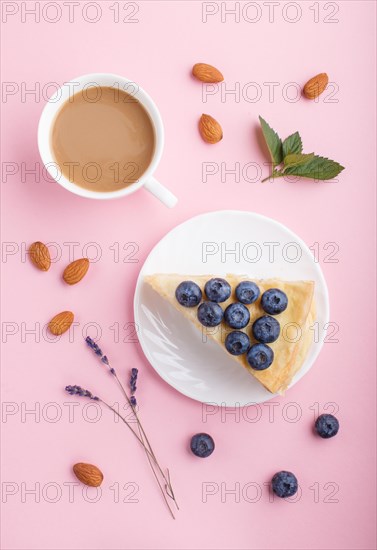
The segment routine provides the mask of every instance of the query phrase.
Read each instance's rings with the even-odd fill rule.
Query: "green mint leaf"
[[[285,157],[291,154],[298,154],[302,153],[302,151],[303,147],[301,138],[299,133],[295,131],[295,133],[289,136],[284,140],[282,145],[283,151],[283,156]]]
[[[268,124],[260,115],[259,118],[262,130],[262,131],[274,165],[279,165],[283,160],[282,141],[278,135]]]
[[[314,153],[307,154],[303,154],[299,153],[301,154],[288,154],[284,159],[284,169],[286,169],[289,165],[289,167],[298,166],[302,164],[304,164],[308,162],[315,157]]]
[[[328,180],[332,179],[340,173],[345,168],[336,162],[327,158],[315,155],[306,163],[293,166],[288,166],[284,171],[284,175],[295,175],[308,178],[315,180]]]

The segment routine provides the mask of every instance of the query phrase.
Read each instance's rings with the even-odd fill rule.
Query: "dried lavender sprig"
[[[86,339],[87,344],[94,350],[96,354],[101,356],[101,361],[109,368],[110,372],[114,375],[123,394],[132,409],[138,425],[141,438],[145,440],[149,448],[148,450],[143,441],[141,441],[145,449],[152,457],[154,462],[166,483],[165,487],[170,489],[170,493],[167,491],[168,496],[173,499],[178,510],[179,507],[174,494],[170,479],[169,470],[167,470],[168,474],[168,479],[167,479],[158,462],[148,438],[138,416],[135,406],[137,405],[136,398],[132,395],[129,397],[122,383],[118,377],[114,368],[112,368],[106,355],[102,355],[102,351],[89,336]],[[114,410],[107,403],[102,402],[107,406],[113,410],[123,421],[124,419]],[[134,371],[135,381],[137,377],[138,369],[131,369]],[[129,426],[132,432],[138,437],[135,431]],[[170,513],[171,511],[169,506]]]

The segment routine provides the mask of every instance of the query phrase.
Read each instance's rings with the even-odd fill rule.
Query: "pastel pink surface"
[[[222,23],[220,11],[202,23],[202,2],[139,2],[138,23],[121,22],[132,10],[120,1],[120,22],[115,22],[114,3],[102,1],[100,18],[95,24],[84,20],[81,2],[71,23],[66,9],[57,23],[21,18],[21,2],[1,3],[20,7],[3,24],[2,82],[18,85],[20,90],[2,102],[2,163],[18,163],[19,173],[2,179],[3,294],[2,429],[2,547],[8,549],[148,549],[375,549],[375,364],[372,344],[375,334],[373,257],[375,253],[375,139],[374,135],[375,7],[374,2],[336,2],[339,10],[334,16],[319,3],[319,23],[309,2],[300,2],[301,17],[295,24],[285,20],[295,15],[284,11],[284,3],[277,5],[272,23],[267,8],[261,6],[261,18],[255,24],[229,16]],[[160,379],[147,362],[131,333],[133,292],[140,266],[156,242],[172,227],[198,213],[226,208],[256,211],[281,221],[317,249],[329,289],[332,321],[340,327],[335,342],[326,343],[313,369],[285,396],[257,408],[242,411],[208,410],[174,391]],[[46,98],[21,95],[21,88],[37,85],[48,95],[47,82],[63,83],[81,74],[98,71],[113,72],[135,80],[154,98],[162,114],[166,132],[166,149],[156,176],[180,198],[177,207],[170,211],[143,190],[121,201],[103,202],[80,199],[54,184],[21,173],[40,161],[36,143],[37,123]],[[144,455],[128,432],[105,411],[93,421],[95,409],[64,394],[65,384],[81,384],[113,402],[120,398],[114,385],[83,344],[82,335],[101,336],[100,343],[124,380],[133,365],[140,369],[138,396],[142,417],[161,462],[169,466],[181,509],[175,522],[167,514]],[[220,167],[267,162],[257,134],[259,113],[284,137],[299,129],[307,152],[329,155],[347,167],[336,182],[252,183],[229,176],[222,182]],[[229,91],[240,82],[240,101],[219,91],[204,101],[201,85],[190,77],[190,67],[199,60],[212,63],[223,71]],[[68,484],[75,481],[70,466],[79,461],[95,463],[106,475],[98,502],[88,502],[96,494],[76,486],[71,503]],[[265,485],[280,468],[295,472],[303,489],[300,500],[294,502],[272,501]],[[316,102],[287,100],[295,89],[288,83],[303,83],[322,70],[328,72],[334,91]],[[342,427],[337,438],[322,441],[312,433],[314,413],[333,402]],[[49,342],[43,327],[54,314],[67,308],[75,312],[77,324],[71,342],[67,334],[57,342]],[[38,272],[25,257],[25,248],[36,239],[55,244],[58,255],[48,273]],[[60,278],[72,250],[75,259],[87,253],[94,261],[84,282],[68,288]],[[225,138],[215,146],[204,145],[197,133],[197,120],[204,111],[221,121]],[[187,442],[197,431],[211,432],[216,442],[216,452],[206,461],[190,455]],[[216,162],[220,171],[203,183],[203,163]],[[258,84],[262,97],[251,103],[252,88],[244,88],[250,81]],[[266,83],[277,83],[271,102]],[[335,242],[337,263],[328,261],[334,246]],[[41,500],[24,492],[35,487]],[[25,412],[40,406],[39,417]]]

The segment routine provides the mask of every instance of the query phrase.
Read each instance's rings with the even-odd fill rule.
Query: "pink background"
[[[111,202],[89,201],[68,193],[58,185],[15,174],[2,181],[3,288],[2,303],[3,337],[2,396],[7,411],[2,420],[2,546],[7,549],[118,549],[122,548],[195,549],[375,549],[375,454],[374,269],[375,139],[374,78],[375,2],[333,2],[327,12],[321,2],[317,24],[311,2],[300,2],[301,16],[295,24],[286,20],[295,16],[280,2],[272,23],[262,2],[260,21],[252,23],[229,16],[223,23],[219,13],[202,22],[202,2],[139,2],[138,23],[114,23],[113,2],[99,1],[103,14],[97,23],[86,22],[81,14],[86,1],[76,8],[75,21],[70,24],[66,8],[59,22],[21,20],[21,10],[2,24],[2,79],[19,87],[66,81],[88,72],[114,72],[135,80],[157,101],[166,128],[166,148],[156,176],[180,198],[176,209],[168,210],[143,189],[129,198]],[[327,343],[311,372],[273,406],[261,406],[259,422],[218,411],[203,421],[201,405],[177,393],[160,379],[122,327],[133,320],[133,294],[138,272],[149,251],[170,228],[198,213],[225,208],[248,209],[277,219],[299,234],[309,246],[318,243],[321,265],[329,285],[332,322],[339,324],[338,343]],[[81,341],[84,330],[95,337],[98,326],[101,330],[100,343],[124,380],[133,365],[140,369],[138,397],[144,422],[163,465],[169,465],[181,510],[175,522],[169,518],[142,452],[126,429],[104,411],[98,422],[87,421],[93,412],[80,400],[70,423],[67,404],[76,401],[63,392],[64,385],[79,383],[113,402],[120,398],[115,387]],[[300,129],[305,151],[328,155],[347,167],[336,182],[259,183],[235,182],[231,175],[222,183],[220,173],[202,182],[202,163],[266,162],[255,132],[259,113],[284,137]],[[26,163],[27,169],[40,161],[36,141],[37,122],[46,99],[18,93],[3,99],[3,162]],[[228,89],[256,81],[263,95],[254,103],[228,96],[223,103],[219,92],[203,103],[200,84],[190,77],[190,67],[197,61],[210,61],[224,72]],[[71,504],[66,483],[75,481],[70,467],[79,460],[97,464],[105,474],[100,501],[91,504],[78,486]],[[288,82],[304,84],[309,77],[326,70],[337,89],[331,99],[327,91],[317,103],[301,99],[291,103],[282,92]],[[88,243],[98,243],[87,251],[91,257],[102,252],[83,283],[71,288],[61,283],[60,274],[70,259],[67,243],[76,243],[74,258],[83,254]],[[298,476],[303,493],[297,502],[271,501],[265,484],[278,469],[290,469]],[[24,248],[36,240],[58,243],[61,255],[47,274],[39,272],[25,259]],[[342,426],[338,437],[322,441],[311,432],[316,406],[322,412],[327,402],[334,402]],[[41,327],[56,313],[64,309],[74,310],[78,324],[71,342],[67,333],[56,343],[49,342]],[[225,139],[215,147],[204,144],[197,134],[197,119],[205,111],[221,121]],[[216,439],[216,452],[207,460],[196,459],[187,449],[191,434],[206,430]],[[137,263],[124,262],[130,251],[121,250],[129,242],[138,243]],[[137,503],[121,503],[133,486],[123,490],[125,483],[138,484]],[[251,482],[260,484],[262,494],[256,503],[252,487],[243,498],[241,489]],[[212,482],[219,492],[202,502],[202,484]],[[21,493],[40,483],[41,500]],[[333,248],[326,243],[337,243],[336,264],[324,261]],[[240,502],[226,492],[240,483]],[[266,82],[276,82],[275,96],[270,102]],[[39,404],[41,417],[21,414]],[[114,243],[120,243],[120,262],[114,260]],[[288,422],[297,409],[302,415],[296,422]],[[117,483],[121,502],[114,502]],[[13,481],[14,495],[6,493]],[[113,333],[120,326],[120,341]],[[60,500],[52,503],[59,488]],[[250,409],[250,419],[259,411]],[[24,332],[36,328],[37,335]]]

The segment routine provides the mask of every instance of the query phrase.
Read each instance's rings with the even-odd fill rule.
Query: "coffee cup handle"
[[[170,208],[173,208],[176,204],[178,200],[176,196],[165,187],[156,179],[152,176],[144,185],[145,188],[157,198],[165,205]]]

